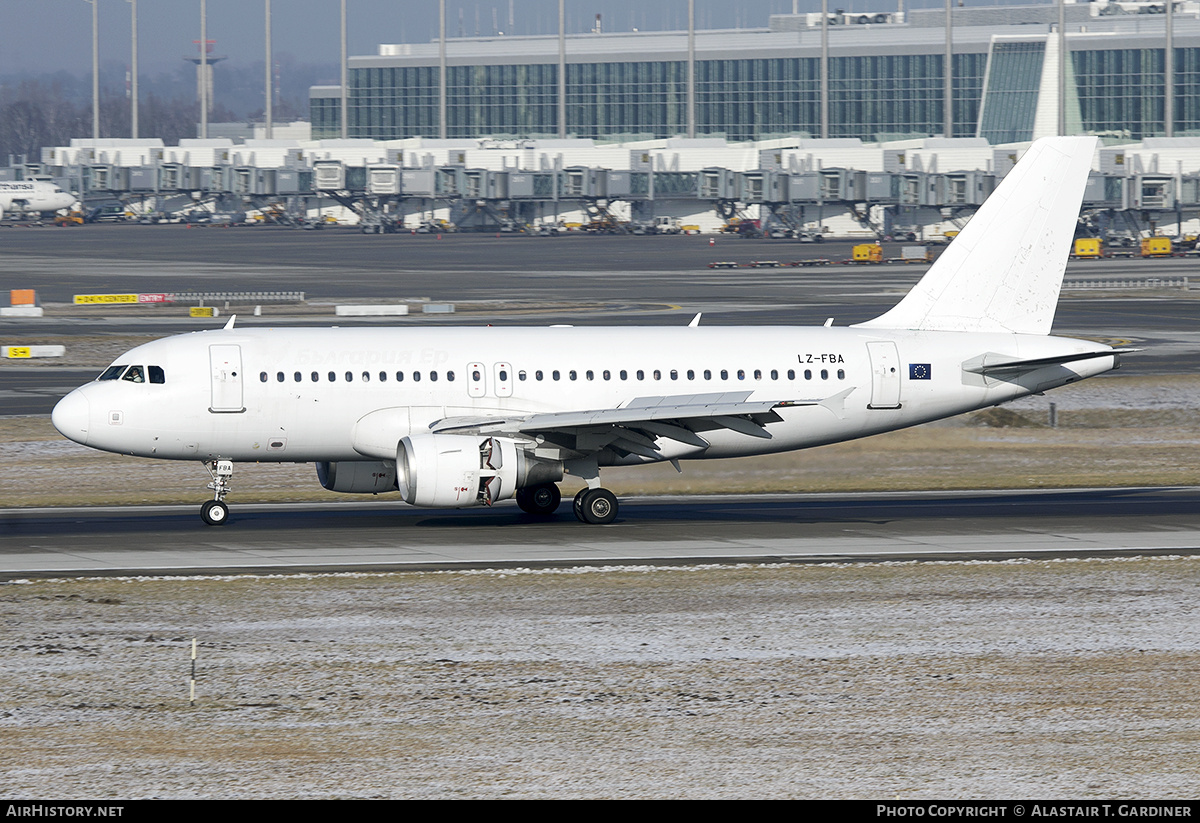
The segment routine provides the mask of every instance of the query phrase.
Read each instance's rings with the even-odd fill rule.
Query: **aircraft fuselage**
[[[66,435],[88,446],[122,454],[171,459],[295,462],[394,459],[396,440],[447,419],[500,418],[568,410],[619,408],[643,397],[689,398],[735,394],[744,399],[807,403],[777,408],[778,421],[765,424],[769,437],[722,428],[704,433],[707,448],[659,437],[657,459],[718,458],[793,450],[879,433],[976,410],[1113,369],[1117,355],[1049,365],[1001,380],[964,369],[984,356],[1026,360],[1109,350],[1089,341],[1037,335],[936,332],[890,332],[834,327],[542,328],[483,328],[310,329],[300,330],[244,329],[199,332],[148,343],[123,355],[113,366],[141,366],[141,375],[117,374],[74,390],[55,411],[54,424]],[[600,464],[653,462],[649,455],[609,453]],[[364,420],[387,409],[385,431],[364,431]]]

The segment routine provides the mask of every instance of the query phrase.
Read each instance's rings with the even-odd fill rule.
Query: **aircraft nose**
[[[82,445],[87,443],[90,420],[90,404],[86,396],[78,389],[71,392],[60,400],[52,410],[51,419],[53,426],[64,436]]]

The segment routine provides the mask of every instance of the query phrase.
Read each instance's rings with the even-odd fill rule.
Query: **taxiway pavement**
[[[346,570],[488,568],[603,564],[870,561],[1173,554],[1200,552],[1200,487],[1002,492],[724,496],[625,499],[616,524],[598,528],[577,523],[566,504],[548,521],[526,515],[508,503],[492,509],[434,511],[409,508],[397,501],[382,503],[254,505],[235,506],[229,526],[203,527],[196,506],[0,510],[0,579],[51,576]]]

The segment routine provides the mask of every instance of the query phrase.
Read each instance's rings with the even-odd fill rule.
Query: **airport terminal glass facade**
[[[696,61],[696,120],[698,134],[721,134],[732,140],[746,140],[775,135],[811,132],[820,115],[820,90],[819,61],[812,58],[786,58],[782,59],[737,59]],[[669,134],[686,133],[686,110],[681,128]],[[682,91],[686,103],[686,85]],[[686,62],[683,69],[686,82]]]
[[[1175,87],[1176,91],[1175,118],[1175,134],[1181,136],[1187,134],[1200,134],[1200,48],[1176,48],[1175,53]]]
[[[943,133],[945,96],[942,54],[915,54],[911,55],[883,55],[834,58],[830,59],[830,137],[857,137],[867,140],[878,139],[881,135],[938,134]],[[954,98],[953,137],[975,136],[986,54],[954,54],[952,86]],[[819,119],[814,117],[810,122],[819,132]]]
[[[1097,49],[1071,52],[1084,130],[1091,132],[1126,135],[1134,139],[1164,134],[1164,49]],[[1176,52],[1195,53],[1196,49],[1177,49]]]
[[[742,140],[821,133],[820,62],[811,29],[799,28],[803,41],[783,31],[737,32],[724,44],[724,33],[707,33],[708,51],[698,49],[695,67],[696,134]],[[831,51],[829,63],[829,136],[874,140],[942,134],[944,127],[944,45],[930,32],[939,19],[918,20],[914,10],[912,27],[863,25]],[[980,136],[994,143],[1030,140],[1037,119],[1053,101],[1043,98],[1052,47],[1051,8],[958,10],[955,18],[976,16],[979,22],[956,31],[953,61],[953,137]],[[1082,3],[1068,7],[1067,129],[1138,139],[1165,133],[1165,88],[1161,17],[1119,12],[1097,17]],[[570,52],[566,68],[566,135],[584,138],[667,138],[687,132],[687,86],[686,37],[676,36],[667,52],[654,53],[637,39],[605,34],[606,40],[580,46],[608,50],[612,57]],[[478,41],[478,64],[447,66],[447,136],[454,139],[487,136],[545,137],[559,134],[557,40],[533,38],[528,62],[488,56],[488,41]],[[425,56],[378,57],[350,67],[348,136],[376,139],[439,136],[439,71]],[[1200,21],[1177,14],[1174,56],[1174,133],[1200,133],[1200,47]],[[314,138],[335,137],[340,133],[340,107],[335,88],[322,87],[310,94]]]
[[[1045,54],[1045,40],[1033,42],[999,42],[994,45],[991,60],[991,70],[988,76],[987,98],[980,124],[980,135],[993,144],[1029,140],[1033,131]]]
[[[699,60],[696,64],[696,133],[744,141],[787,134],[820,133],[820,78],[817,58],[767,58],[755,59]],[[843,57],[830,60],[830,136],[875,139],[882,134],[941,134],[943,122],[942,54]],[[683,61],[608,62],[567,64],[567,133],[584,139],[630,135],[668,137],[687,132],[687,63]],[[557,64],[448,66],[447,79],[447,135],[452,138],[506,135],[537,137],[557,135]],[[370,67],[350,70],[348,137],[387,139],[438,135],[438,71],[436,67]],[[986,54],[955,54],[955,136],[974,136]],[[314,138],[339,136],[339,99],[315,96],[310,100]]]

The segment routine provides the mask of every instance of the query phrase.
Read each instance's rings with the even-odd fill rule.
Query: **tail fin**
[[[1053,137],[1036,141],[916,286],[891,311],[857,326],[871,328],[1049,334],[1097,140],[1093,137]]]

